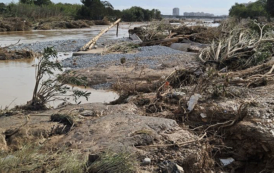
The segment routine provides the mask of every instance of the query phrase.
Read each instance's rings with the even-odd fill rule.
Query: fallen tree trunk
[[[274,65],[274,61],[271,61],[264,63],[260,65],[255,66],[241,71],[231,72],[230,72],[225,75],[231,78],[232,77],[239,77],[244,78],[254,75],[258,74],[262,74],[269,73],[270,71],[270,75],[272,73],[273,69],[272,69]],[[221,74],[219,75],[223,75],[225,74]]]
[[[89,49],[92,49],[94,45],[95,45],[97,41],[100,37],[114,26],[118,24],[121,20],[122,19],[118,19],[117,21],[112,24],[107,28],[103,30],[95,37],[91,40],[79,50],[84,51],[85,51]]]

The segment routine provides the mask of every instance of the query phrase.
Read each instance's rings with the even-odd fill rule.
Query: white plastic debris
[[[225,166],[229,165],[235,161],[233,158],[227,158],[225,159],[220,159],[220,160],[223,165],[224,166]]]
[[[149,165],[151,163],[151,159],[149,158],[145,158],[143,161],[144,166],[145,165]]]
[[[203,119],[208,117],[207,116],[205,113],[201,113],[200,115]]]
[[[195,106],[198,102],[199,99],[203,97],[199,94],[194,94],[194,96],[193,94],[187,104],[188,106],[188,110],[191,111],[193,110]]]
[[[184,92],[173,92],[173,95],[182,96],[186,95],[185,94]]]

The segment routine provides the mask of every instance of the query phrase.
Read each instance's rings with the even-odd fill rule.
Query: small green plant
[[[83,91],[77,90],[72,87],[67,86],[63,79],[62,75],[57,75],[57,78],[54,74],[55,71],[63,71],[60,63],[56,60],[57,56],[57,52],[49,47],[44,49],[43,55],[40,59],[36,68],[36,81],[33,93],[32,100],[28,102],[26,106],[23,108],[33,110],[45,109],[48,102],[57,100],[66,101],[68,97],[72,97],[76,103],[80,97],[84,97],[88,100],[89,95],[90,97],[90,92]],[[77,76],[71,76],[71,81],[75,84],[80,85],[78,84],[86,85],[85,81],[81,78],[77,78]],[[45,75],[49,77],[47,80],[43,81]],[[72,94],[67,95],[68,91],[72,91]]]

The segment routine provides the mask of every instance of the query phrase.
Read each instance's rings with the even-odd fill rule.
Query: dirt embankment
[[[60,29],[68,29],[83,28],[87,28],[91,26],[95,25],[93,21],[83,20],[68,20],[66,21],[42,21],[38,23],[34,24],[33,25],[35,30],[43,30]]]
[[[8,18],[0,18],[0,32],[15,31],[23,31],[38,30],[42,30],[63,29],[68,29],[83,28],[87,28],[94,25],[109,25],[110,23],[109,21],[105,20],[98,20],[94,21],[88,20],[77,20],[57,19],[59,20],[53,19],[47,19],[36,21],[31,21],[27,19],[17,17],[10,18],[12,17]]]
[[[3,18],[1,19],[0,20],[0,32],[13,31],[27,31],[32,30],[32,23],[24,19],[20,18]]]

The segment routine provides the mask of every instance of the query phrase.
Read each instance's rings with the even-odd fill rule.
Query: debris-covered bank
[[[39,160],[36,165],[30,165],[35,170],[55,171],[54,165],[58,164],[60,168],[67,171],[73,168],[86,172],[200,172],[273,172],[273,148],[274,144],[273,125],[273,78],[274,62],[272,57],[273,53],[273,37],[270,25],[259,24],[251,22],[238,24],[232,20],[223,24],[218,28],[220,35],[211,40],[210,46],[200,48],[198,53],[189,53],[160,46],[144,47],[139,43],[133,43],[137,46],[129,46],[128,42],[119,43],[119,48],[110,45],[104,48],[101,54],[80,56],[65,60],[63,64],[72,68],[70,72],[87,78],[90,86],[97,87],[104,86],[117,91],[120,95],[119,99],[109,104],[96,104],[70,105],[51,110],[40,112],[13,112],[14,116],[2,116],[0,123],[3,133],[0,139],[0,147],[4,150],[18,150],[28,142],[35,143],[40,145],[39,151],[48,153],[47,157]],[[19,159],[21,165],[27,165],[15,151],[1,156],[0,165],[7,165],[7,159]],[[60,161],[64,158],[62,154],[58,156],[54,153],[61,153],[75,157],[74,162],[65,160],[69,163],[74,163],[72,168]],[[168,36],[173,32],[166,32],[160,31]],[[119,54],[113,54],[113,50],[118,50]],[[186,37],[181,41],[186,42]],[[20,167],[15,165],[14,169]],[[197,33],[206,31],[202,30]]]

